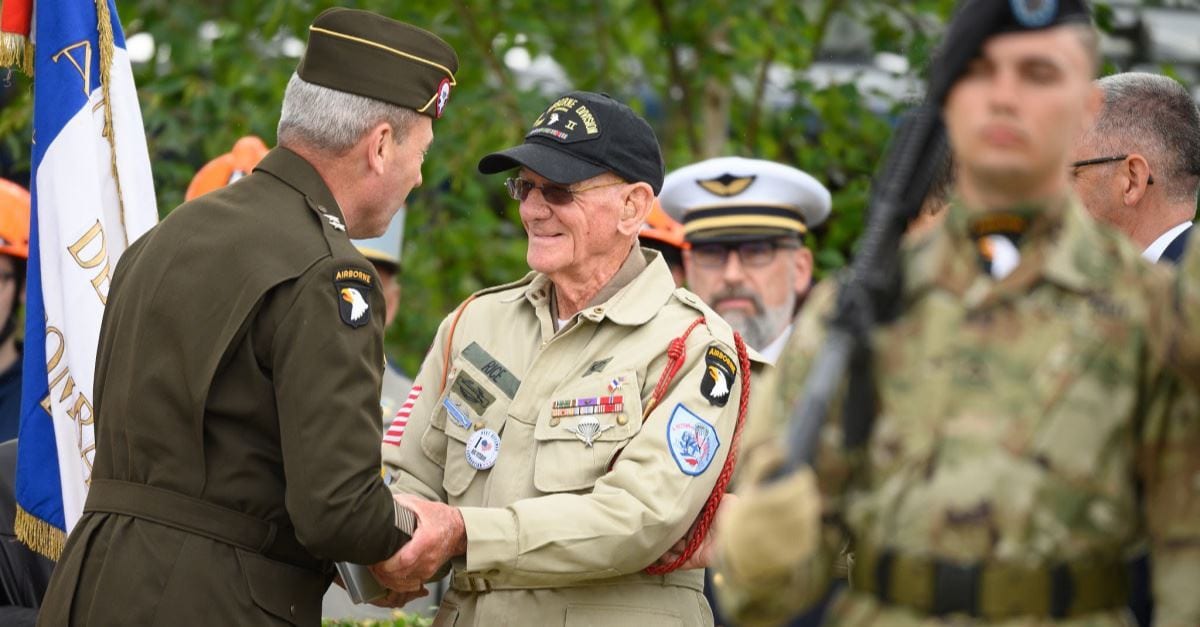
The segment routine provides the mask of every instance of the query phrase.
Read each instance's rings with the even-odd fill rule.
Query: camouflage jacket
[[[877,329],[872,339],[874,380],[880,408],[867,446],[858,451],[844,449],[838,402],[823,425],[816,464],[822,521],[816,550],[801,557],[785,546],[796,536],[789,515],[757,517],[779,521],[776,534],[754,529],[755,540],[739,538],[739,528],[722,528],[718,555],[721,602],[746,624],[775,624],[820,596],[842,555],[863,546],[884,547],[899,554],[965,564],[1008,563],[1037,568],[1099,556],[1121,556],[1139,543],[1150,542],[1159,625],[1200,625],[1200,456],[1200,404],[1165,365],[1174,285],[1171,271],[1145,263],[1123,237],[1094,223],[1074,200],[1043,209],[1026,236],[1019,267],[1001,281],[982,272],[969,230],[970,211],[955,203],[943,225],[903,247],[904,313],[896,322]],[[822,342],[835,288],[824,284],[805,308],[775,373],[758,385],[748,424],[738,489],[745,507],[781,498],[761,481],[783,457],[780,434],[800,394],[809,367]],[[833,606],[825,622],[837,625],[925,625],[930,618],[853,589]],[[1077,625],[1131,625],[1121,609],[1046,624]],[[740,560],[735,546],[748,542],[777,544],[758,553],[779,559]],[[1043,594],[1035,581],[1010,581],[1004,594]],[[892,577],[922,579],[923,573],[894,572]],[[1031,624],[1029,615],[1003,624]],[[955,624],[984,624],[956,616]]]

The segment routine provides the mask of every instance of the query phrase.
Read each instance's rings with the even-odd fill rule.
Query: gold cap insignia
[[[754,181],[757,177],[753,175],[741,177],[726,173],[719,177],[705,180],[696,180],[697,184],[707,191],[715,195],[723,197],[728,197],[736,195],[746,190]]]

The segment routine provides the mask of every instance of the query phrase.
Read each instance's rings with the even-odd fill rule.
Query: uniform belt
[[[903,554],[899,552],[856,543],[850,577],[852,589],[869,593],[886,603],[906,606],[930,615],[961,614],[992,621],[1024,617],[1063,619],[1122,607],[1126,604],[1128,585],[1123,561],[1118,557],[1100,556],[1040,566],[1004,561],[962,563]]]
[[[638,573],[606,579],[582,581],[564,584],[560,583],[522,582],[518,579],[507,578],[499,575],[491,576],[455,571],[451,576],[450,587],[458,592],[484,593],[500,590],[568,588],[595,586],[638,584],[671,585],[692,589],[698,592],[703,591],[703,579],[699,576],[686,576],[687,571],[679,571],[661,575],[651,575],[644,573]]]
[[[150,521],[217,541],[316,572],[323,572],[325,564],[311,555],[296,539],[293,528],[265,521],[240,512],[176,492],[143,484],[109,479],[93,479],[84,508],[85,512],[121,514]]]

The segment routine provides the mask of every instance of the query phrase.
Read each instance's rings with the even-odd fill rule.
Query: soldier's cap
[[[772,161],[734,157],[720,157],[703,161],[675,170],[668,175],[659,198],[667,213],[683,224],[685,239],[691,243],[716,242],[734,242],[790,236],[803,236],[809,229],[824,222],[831,210],[832,202],[830,191],[812,176],[798,169]]]
[[[457,84],[454,75],[458,68],[458,58],[452,47],[435,35],[420,28],[367,11],[343,8],[331,8],[321,13],[310,26],[308,45],[297,69],[298,76],[307,82],[408,108],[433,118],[440,118],[452,89]]]
[[[931,66],[929,93],[940,103],[950,87],[962,74],[971,59],[977,57],[984,42],[992,36],[1014,32],[1037,31],[1070,24],[1091,24],[1091,11],[1085,0],[964,0],[949,23],[942,45]]]
[[[406,208],[402,207],[396,214],[389,225],[385,233],[377,237],[363,240],[351,240],[361,254],[373,263],[391,270],[394,273],[399,271],[401,265],[400,258],[402,247]]]
[[[493,174],[523,166],[560,185],[569,185],[610,171],[628,182],[646,182],[658,194],[662,187],[665,167],[658,141],[651,126],[629,107],[607,95],[582,91],[574,91],[556,99],[535,121],[521,145],[487,155],[480,160],[478,168],[482,174]]]

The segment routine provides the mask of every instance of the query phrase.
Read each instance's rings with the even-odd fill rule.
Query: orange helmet
[[[29,253],[30,217],[31,198],[29,194],[23,187],[4,179],[0,179],[0,254],[27,260]]]
[[[639,235],[639,239],[646,240],[646,239],[655,240],[678,249],[683,249],[688,247],[684,239],[684,227],[668,215],[656,198]]]
[[[215,158],[202,167],[193,178],[186,191],[185,200],[191,200],[208,192],[221,188],[250,173],[257,164],[267,153],[268,149],[263,141],[255,136],[245,136],[238,140],[231,151]]]

